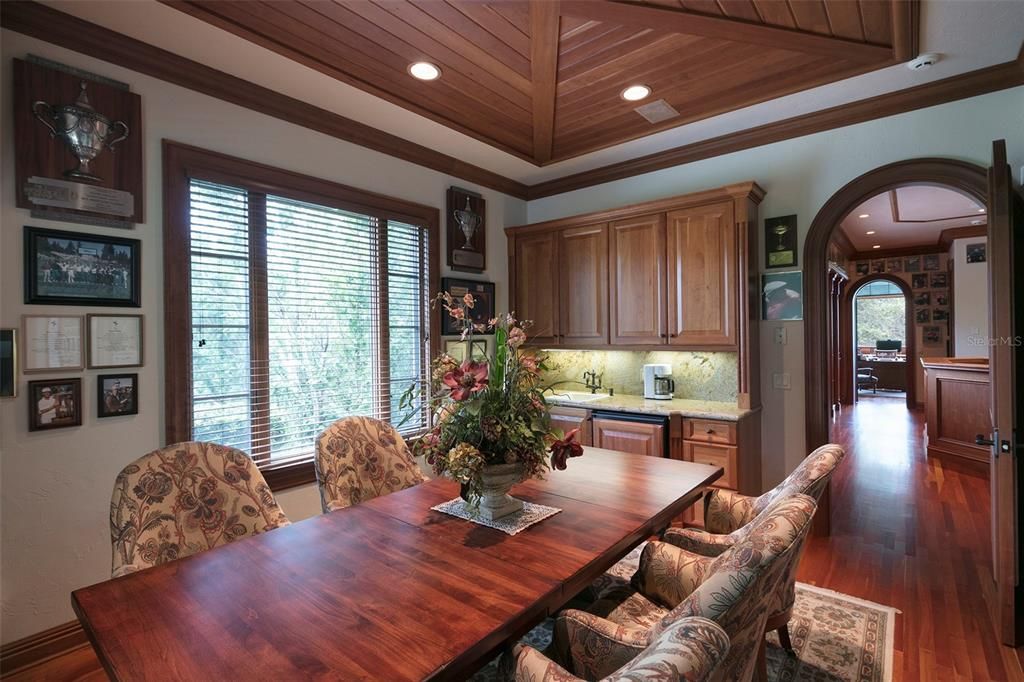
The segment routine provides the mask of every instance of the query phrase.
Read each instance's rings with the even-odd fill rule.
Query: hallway
[[[832,536],[811,539],[800,569],[800,580],[900,609],[895,637],[894,680],[1024,680],[1020,657],[1024,651],[999,646],[986,604],[995,597],[991,571],[988,476],[985,470],[924,456],[924,411],[908,411],[902,401],[865,400],[839,414],[831,424],[832,440],[846,447],[848,458],[832,482]]]

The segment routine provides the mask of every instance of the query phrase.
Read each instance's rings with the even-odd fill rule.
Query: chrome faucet
[[[591,370],[588,372],[584,372],[583,376],[584,380],[584,384],[586,388],[590,389],[591,393],[595,394],[598,390],[602,388],[602,380],[603,374],[598,374],[595,370]]]

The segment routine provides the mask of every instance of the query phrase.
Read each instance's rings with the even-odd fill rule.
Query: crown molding
[[[938,245],[947,251],[951,246],[954,240],[966,238],[987,237],[988,233],[988,229],[987,225],[972,225],[954,228],[947,228],[941,232],[938,241]]]
[[[779,121],[532,185],[528,185],[310,104],[30,0],[0,1],[0,26],[78,52],[373,150],[524,200],[533,200],[786,140],[1014,87],[1024,85],[1024,45],[1016,60],[930,83]],[[916,3],[900,4],[906,23],[915,22]],[[909,54],[917,48],[904,40],[897,50]]]

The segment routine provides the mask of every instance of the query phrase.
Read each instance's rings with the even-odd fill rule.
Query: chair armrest
[[[701,585],[708,572],[708,568],[715,559],[688,552],[666,542],[650,541],[641,556],[639,568],[633,579],[633,587],[647,598],[671,609],[675,607]]]
[[[727,653],[730,643],[726,632],[717,624],[703,617],[684,617],[664,630],[650,647],[603,682],[631,682],[635,680],[657,680],[678,679],[690,682],[702,682],[709,679]]]
[[[694,528],[682,528],[670,527],[663,535],[663,541],[693,553],[708,557],[717,557],[735,544],[736,540],[733,534],[721,535]]]
[[[754,506],[758,498],[743,495],[734,491],[719,489],[712,489],[705,497],[704,527],[709,533],[720,534],[726,534],[731,533],[741,528],[751,521],[756,515]]]
[[[552,649],[558,661],[570,672],[582,678],[590,680],[607,677],[633,659],[649,645],[649,634],[647,630],[634,627],[619,625],[601,617],[581,611],[571,609],[560,613],[555,622]]]
[[[511,679],[515,682],[544,682],[549,681],[567,682],[581,680],[573,675],[539,651],[527,645],[517,644],[511,652],[511,674],[505,679]]]

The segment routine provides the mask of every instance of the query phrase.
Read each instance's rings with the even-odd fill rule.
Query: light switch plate
[[[780,326],[775,328],[774,337],[775,344],[784,345],[787,343],[787,331],[785,327]]]
[[[783,390],[791,390],[791,377],[789,373],[773,373],[773,388]]]

